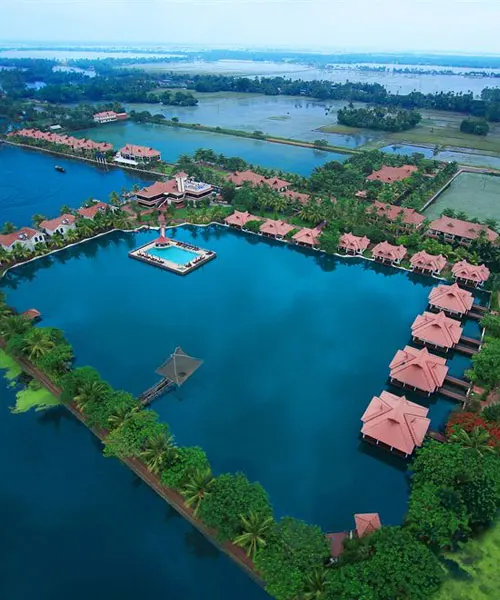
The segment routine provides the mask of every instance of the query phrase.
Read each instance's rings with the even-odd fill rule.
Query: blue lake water
[[[147,253],[153,256],[159,257],[173,262],[179,265],[183,265],[191,260],[198,257],[197,253],[181,248],[174,246],[164,247],[163,248],[153,247],[147,250]]]
[[[392,154],[405,155],[410,155],[414,153],[421,153],[427,158],[435,158],[442,161],[451,162],[455,161],[460,164],[483,167],[500,168],[500,157],[491,156],[479,153],[454,151],[448,150],[439,152],[434,156],[432,148],[406,144],[400,145],[392,145],[381,148],[381,151]]]
[[[50,217],[58,216],[60,207],[65,204],[75,208],[91,197],[107,201],[112,191],[120,192],[124,187],[129,189],[136,183],[143,184],[149,180],[116,168],[106,171],[84,162],[49,155],[45,153],[0,144],[0,224],[6,221],[10,221],[19,226],[30,224],[32,216],[38,213]],[[65,174],[55,170],[55,165],[62,165],[66,170]]]
[[[400,523],[405,512],[408,490],[404,462],[359,440],[360,418],[372,396],[386,388],[388,365],[397,350],[409,342],[411,322],[426,308],[428,294],[435,281],[356,259],[338,259],[216,226],[207,228],[183,227],[166,234],[217,252],[217,259],[183,278],[127,258],[127,252],[157,237],[156,231],[111,235],[40,260],[10,273],[3,282],[10,302],[20,311],[34,306],[42,312],[44,324],[61,327],[75,348],[78,364],[93,364],[112,384],[138,394],[158,380],[154,371],[178,345],[205,363],[183,387],[156,401],[153,406],[170,425],[180,444],[199,444],[206,450],[216,473],[241,470],[267,488],[278,516],[290,514],[334,531],[351,527],[354,512],[380,512],[384,524]],[[412,398],[429,406],[433,429],[441,428],[454,404],[438,396],[429,400],[413,394]],[[449,360],[452,374],[461,375],[470,363],[458,355]]]
[[[41,600],[106,600],[113,598],[132,600],[142,597],[151,600],[201,600],[207,598],[221,599],[262,600],[269,597],[224,555],[220,554],[211,544],[118,461],[102,457],[99,442],[62,407],[46,413],[11,414],[7,408],[15,403],[15,394],[0,376],[0,470],[4,482],[0,496],[0,562],[2,566],[0,593],[1,600],[24,600],[31,598]]]
[[[128,143],[153,147],[161,152],[163,161],[175,162],[181,154],[192,154],[197,148],[208,148],[228,156],[240,157],[249,163],[302,175],[309,176],[314,168],[320,166],[326,162],[335,160],[343,162],[349,158],[349,154],[326,152],[313,149],[237,137],[221,134],[150,124],[140,124],[130,121],[118,123],[112,123],[74,133],[75,137],[87,137],[95,141],[107,141],[117,149]]]

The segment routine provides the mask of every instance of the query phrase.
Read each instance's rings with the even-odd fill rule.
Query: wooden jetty
[[[445,379],[444,385],[437,391],[442,395],[454,400],[461,402],[465,405],[467,401],[468,397],[468,393],[470,388],[470,383],[466,381],[448,375]]]
[[[176,386],[173,381],[167,378],[164,378],[150,388],[149,388],[138,397],[138,400],[142,406],[148,406],[151,402],[172,389]]]
[[[464,354],[471,356],[479,352],[481,344],[481,340],[476,339],[465,336],[462,336],[459,341],[459,343],[455,346],[455,350]]]
[[[471,318],[476,320],[480,320],[485,316],[488,311],[488,308],[475,303],[474,305],[473,303],[471,310],[466,314],[467,318]]]

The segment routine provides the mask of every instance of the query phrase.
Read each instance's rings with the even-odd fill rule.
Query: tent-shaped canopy
[[[180,386],[200,367],[203,362],[202,360],[191,357],[184,352],[181,347],[177,347],[168,360],[157,369],[156,373],[165,378],[169,379],[179,386]]]

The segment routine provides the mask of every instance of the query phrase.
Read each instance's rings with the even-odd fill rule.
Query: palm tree
[[[9,251],[5,250],[6,249],[1,246],[0,247],[0,265],[4,265],[6,263],[10,262],[11,257]]]
[[[47,219],[46,218],[43,214],[36,213],[38,214],[33,215],[32,218],[33,225],[37,228],[39,227],[41,222]]]
[[[55,346],[55,342],[51,339],[50,335],[46,330],[35,328],[33,328],[29,334],[25,338],[23,342],[23,350],[27,353],[30,360],[36,360],[48,354]]]
[[[62,205],[60,209],[60,215],[68,214],[72,214],[73,210],[72,212],[71,206],[70,208],[69,205]]]
[[[79,237],[78,230],[74,229],[72,229],[67,231],[64,237],[65,241],[69,243],[74,243],[79,240]]]
[[[106,387],[104,383],[99,381],[93,380],[95,381],[84,381],[78,388],[74,399],[80,411],[85,412],[85,408],[92,403],[98,400],[106,392]]]
[[[246,550],[247,556],[253,559],[257,550],[266,545],[266,536],[269,532],[274,522],[272,517],[251,511],[248,517],[241,516],[242,533],[234,539],[234,543]]]
[[[2,230],[2,234],[9,234],[13,233],[16,229],[13,223],[9,222],[5,222],[3,227]]]
[[[27,259],[31,252],[22,245],[18,243],[15,243],[12,248],[11,253],[12,257],[15,261],[16,262],[21,262]]]
[[[209,495],[214,482],[214,478],[209,467],[205,469],[198,469],[194,470],[181,492],[185,499],[186,506],[193,508],[193,514],[196,516],[203,500],[205,498]]]
[[[315,569],[307,578],[305,590],[300,600],[322,600],[325,598],[326,588],[326,569]]]
[[[494,447],[490,445],[490,435],[488,431],[477,425],[470,433],[461,428],[460,428],[450,435],[450,441],[455,442],[465,447],[475,451],[481,456],[487,453],[491,453],[495,451]]]
[[[114,206],[119,206],[121,202],[121,199],[119,195],[116,191],[112,191],[110,195],[110,203]]]
[[[127,405],[120,405],[115,408],[108,418],[108,422],[111,428],[111,429],[115,429],[122,425],[127,419],[133,413],[138,411],[138,407],[130,409]]]
[[[93,236],[94,232],[91,222],[85,219],[83,220],[77,224],[77,231],[80,239],[81,238],[87,238]]]
[[[164,468],[171,464],[177,452],[173,436],[162,433],[159,433],[148,439],[145,450],[139,454],[145,462],[147,467],[152,473],[157,474]]]
[[[17,335],[23,335],[28,332],[31,327],[31,322],[21,315],[8,315],[1,319],[0,324],[0,333],[7,341],[13,337]]]

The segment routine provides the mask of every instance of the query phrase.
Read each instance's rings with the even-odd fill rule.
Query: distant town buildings
[[[128,114],[126,112],[122,112],[118,113],[114,111],[105,111],[94,114],[93,117],[94,122],[101,124],[121,120],[125,120],[128,118]]]

